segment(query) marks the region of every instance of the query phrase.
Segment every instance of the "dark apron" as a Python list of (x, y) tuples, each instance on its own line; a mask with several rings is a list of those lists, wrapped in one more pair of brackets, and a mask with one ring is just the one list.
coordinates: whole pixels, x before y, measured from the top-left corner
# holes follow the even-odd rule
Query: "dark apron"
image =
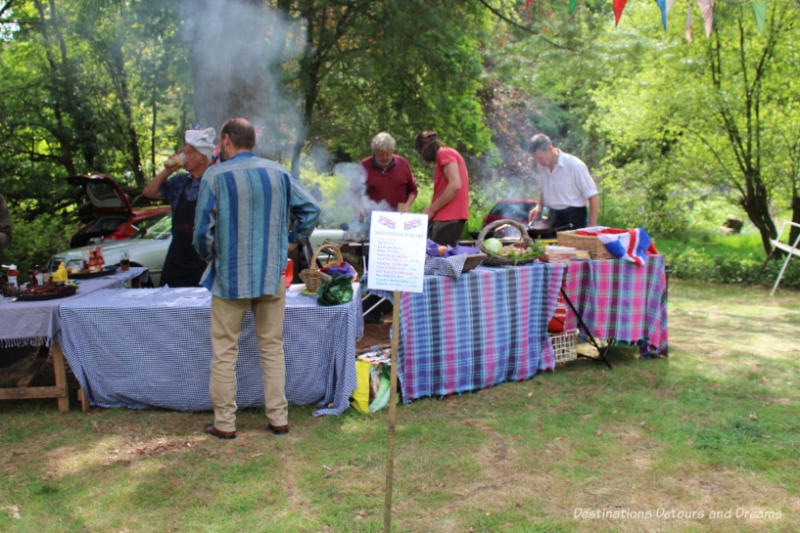
[(175, 287), (197, 286), (206, 267), (206, 262), (200, 258), (192, 244), (196, 202), (185, 199), (185, 190), (192, 182), (187, 180), (180, 192), (179, 199), (172, 213), (172, 238), (163, 267), (160, 284)]
[(570, 207), (560, 210), (551, 209), (551, 216), (554, 216), (554, 222), (553, 227), (557, 230), (570, 230), (584, 228), (587, 226), (587, 221), (588, 211), (586, 207)]

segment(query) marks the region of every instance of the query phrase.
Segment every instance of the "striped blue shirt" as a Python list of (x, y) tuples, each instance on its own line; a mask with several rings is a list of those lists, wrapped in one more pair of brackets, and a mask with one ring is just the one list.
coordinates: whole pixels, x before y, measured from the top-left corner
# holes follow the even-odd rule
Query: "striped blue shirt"
[[(319, 206), (303, 185), (282, 166), (273, 161), (260, 158), (249, 152), (241, 152), (228, 160), (209, 167), (201, 180), (195, 215), (193, 244), (200, 257), (209, 262), (200, 284), (217, 296), (227, 299), (255, 298), (265, 294), (275, 294), (282, 280), (281, 271), (287, 264), (288, 241), (295, 238), (294, 233), (310, 236), (320, 212)], [(289, 231), (290, 217), (295, 223), (293, 235)]]

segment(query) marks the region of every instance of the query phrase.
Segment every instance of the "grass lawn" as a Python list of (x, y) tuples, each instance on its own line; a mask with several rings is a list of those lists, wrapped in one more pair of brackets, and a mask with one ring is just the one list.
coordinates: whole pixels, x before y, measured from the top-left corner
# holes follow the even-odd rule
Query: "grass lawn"
[[(800, 337), (800, 292), (783, 290), (770, 299), (767, 289), (670, 281), (670, 359), (638, 360), (631, 348), (615, 347), (610, 356), (615, 369), (582, 359), (531, 379), (442, 400), (424, 399), (398, 409), (393, 527), (397, 531), (800, 531), (800, 366), (797, 347)], [(96, 531), (100, 532), (231, 531), (382, 531), (387, 413), (367, 416), (351, 410), (338, 417), (313, 418), (312, 407), (291, 407), (291, 434), (282, 438), (266, 433), (263, 413), (256, 408), (239, 412), (239, 438), (222, 442), (200, 432), (210, 413), (92, 409), (90, 413), (59, 414), (54, 401), (0, 402), (0, 530), (16, 532)]]

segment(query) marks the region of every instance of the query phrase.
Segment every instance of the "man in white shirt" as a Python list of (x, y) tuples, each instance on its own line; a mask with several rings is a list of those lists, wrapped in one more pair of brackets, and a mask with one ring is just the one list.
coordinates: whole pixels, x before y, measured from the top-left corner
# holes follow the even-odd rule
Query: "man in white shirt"
[(553, 227), (563, 229), (574, 229), (587, 227), (587, 206), (588, 208), (588, 226), (597, 226), (599, 200), (596, 184), (592, 178), (585, 163), (578, 158), (562, 151), (552, 145), (552, 141), (547, 135), (540, 133), (531, 137), (528, 149), (537, 163), (533, 173), (540, 180), (541, 192), (539, 204), (530, 212), (529, 220), (539, 219), (543, 205), (548, 207), (554, 220)]

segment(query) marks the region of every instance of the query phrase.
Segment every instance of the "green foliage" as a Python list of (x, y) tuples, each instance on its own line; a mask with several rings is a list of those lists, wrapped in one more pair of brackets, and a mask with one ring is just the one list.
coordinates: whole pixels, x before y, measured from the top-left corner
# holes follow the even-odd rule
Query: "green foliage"
[[(345, 9), (352, 17), (347, 37), (339, 37), (338, 48), (329, 52), (325, 58), (336, 66), (316, 87), (315, 113), (310, 117), (309, 138), (324, 138), (329, 151), (355, 161), (369, 154), (369, 141), (378, 131), (387, 130), (398, 140), (397, 152), (409, 158), (417, 132), (428, 129), (438, 130), (444, 143), (468, 154), (479, 154), (491, 148), (490, 133), (485, 126), (478, 96), (482, 73), (481, 42), (486, 39), (484, 14), (472, 4), (450, 0), (432, 2), (413, 0), (402, 2), (363, 2)], [(308, 4), (300, 10), (311, 16)], [(456, 18), (460, 24), (450, 24)]]
[(44, 213), (31, 220), (27, 220), (20, 216), (21, 210), (15, 206), (9, 206), (12, 217), (13, 227), (13, 238), (12, 245), (3, 252), (3, 261), (7, 263), (13, 262), (18, 265), (19, 270), (26, 281), (27, 273), (36, 265), (40, 265), (43, 270), (53, 254), (68, 247), (69, 238), (77, 228), (71, 224), (64, 224), (62, 215), (55, 213)]
[[(270, 132), (276, 145), (302, 147), (307, 155), (320, 148), (334, 161), (356, 161), (369, 154), (369, 140), (379, 130), (389, 130), (398, 140), (397, 152), (409, 158), (421, 189), (413, 210), (427, 206), (432, 194), (430, 172), (413, 153), (413, 139), (420, 129), (437, 129), (445, 144), (460, 149), (470, 167), (470, 217), (465, 235), (478, 231), (484, 214), (499, 197), (537, 197), (536, 185), (530, 182), (530, 160), (524, 149), (528, 136), (539, 129), (551, 135), (558, 146), (585, 159), (601, 189), (601, 224), (645, 228), (652, 234), (669, 237), (719, 226), (723, 212), (749, 216), (762, 233), (771, 225), (765, 205), (784, 213), (798, 206), (800, 152), (797, 134), (799, 82), (785, 73), (796, 71), (798, 11), (784, 3), (770, 4), (765, 34), (758, 32), (748, 11), (738, 3), (717, 3), (713, 38), (707, 39), (696, 24), (693, 44), (684, 42), (682, 9), (671, 11), (668, 32), (661, 29), (658, 7), (652, 2), (629, 3), (617, 28), (608, 1), (581, 1), (573, 15), (561, 0), (466, 2), (442, 0), (323, 2), (282, 0), (259, 4), (284, 9), (294, 20), (285, 30), (270, 33), (268, 40), (282, 51), (278, 87), (304, 121), (304, 134), (284, 124)], [(201, 37), (178, 2), (128, 2), (65, 0), (40, 11), (33, 0), (22, 0), (1, 15), (6, 26), (0, 51), (0, 189), (17, 208), (18, 218), (32, 220), (54, 204), (68, 226), (77, 205), (63, 179), (66, 175), (94, 170), (117, 176), (130, 191), (137, 191), (158, 165), (157, 159), (175, 148), (187, 123), (209, 110), (191, 109), (200, 90), (208, 97), (213, 86), (194, 86), (204, 59), (188, 40)], [(346, 185), (332, 168), (298, 166), (303, 180), (321, 189), (325, 211), (322, 225), (335, 225), (353, 220)], [(717, 263), (707, 266), (743, 279)], [(496, 13), (516, 22), (508, 26)]]
[(782, 208), (792, 205), (797, 183), (797, 158), (797, 106), (786, 103), (786, 96), (800, 94), (796, 80), (786, 81), (785, 72), (794, 68), (795, 46), (800, 20), (798, 11), (784, 3), (770, 5), (770, 21), (764, 35), (759, 33), (748, 10), (740, 3), (723, 3), (714, 7), (715, 29), (710, 39), (700, 37), (692, 46), (684, 42), (679, 34), (670, 32), (656, 37), (646, 30), (657, 30), (658, 21), (644, 4), (632, 5), (625, 13), (633, 27), (631, 31), (613, 36), (621, 43), (634, 47), (638, 56), (609, 66), (614, 74), (592, 92), (598, 111), (590, 123), (607, 142), (606, 172), (618, 174), (620, 188), (641, 190), (650, 212), (669, 213), (675, 206), (661, 200), (664, 191), (671, 187), (681, 189), (710, 188), (741, 205), (763, 236), (774, 236), (775, 229), (769, 211), (771, 198)]
[[(699, 230), (673, 238), (653, 237), (657, 247), (664, 256), (673, 276), (683, 279), (692, 279), (731, 284), (751, 284), (756, 281), (765, 259), (757, 233), (751, 227), (749, 234), (737, 235), (712, 234)], [(766, 266), (759, 280), (759, 285), (772, 286), (786, 257), (775, 256)], [(781, 288), (800, 288), (800, 261), (791, 260), (782, 278)]]

